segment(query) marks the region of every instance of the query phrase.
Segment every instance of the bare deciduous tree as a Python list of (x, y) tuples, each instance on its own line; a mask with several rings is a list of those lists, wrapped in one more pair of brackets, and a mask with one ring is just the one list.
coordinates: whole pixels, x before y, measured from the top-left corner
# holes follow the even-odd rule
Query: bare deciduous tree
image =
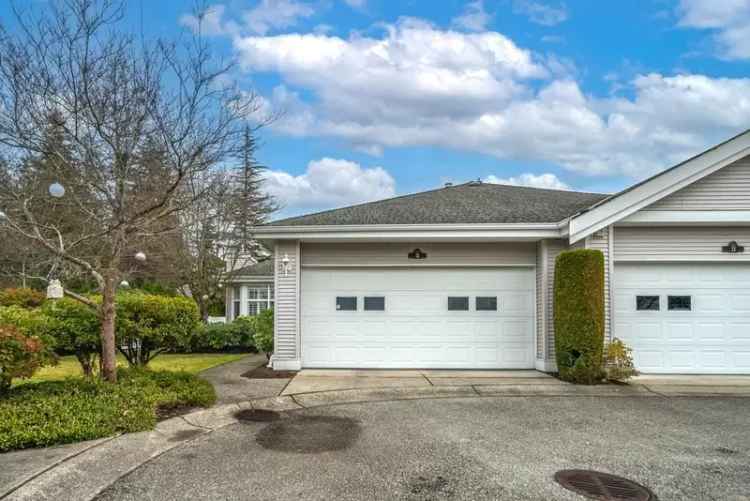
[[(102, 306), (72, 292), (66, 292), (100, 311), (102, 322), (102, 369), (105, 379), (116, 382), (115, 339), (115, 292), (125, 270), (133, 264), (129, 255), (135, 242), (158, 238), (163, 232), (171, 231), (170, 218), (200, 200), (206, 192), (188, 190), (188, 181), (242, 153), (244, 120), (257, 110), (257, 101), (223, 82), (230, 66), (218, 64), (199, 35), (188, 36), (178, 44), (160, 40), (149, 42), (133, 36), (124, 21), (124, 3), (116, 0), (56, 0), (39, 11), (16, 13), (17, 28), (0, 27), (0, 143), (9, 162), (10, 185), (0, 195), (1, 224), (4, 230), (47, 251), (54, 259), (83, 270), (95, 280), (102, 294)], [(57, 158), (55, 175), (66, 190), (64, 197), (38, 205), (39, 194), (15, 189), (20, 173), (21, 158), (33, 155)], [(157, 186), (145, 157), (156, 146), (162, 154)], [(45, 211), (65, 209), (77, 223), (68, 229)], [(51, 119), (61, 138), (57, 143), (46, 141)]]

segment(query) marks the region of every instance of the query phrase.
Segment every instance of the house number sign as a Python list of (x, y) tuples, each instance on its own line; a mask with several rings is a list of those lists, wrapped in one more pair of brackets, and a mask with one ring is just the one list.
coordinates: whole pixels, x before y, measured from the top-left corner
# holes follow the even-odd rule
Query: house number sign
[(411, 259), (422, 260), (427, 258), (427, 254), (425, 252), (418, 248), (416, 248), (408, 254), (408, 258)]
[(743, 253), (745, 249), (744, 250), (744, 246), (740, 246), (736, 241), (732, 241), (727, 244), (727, 245), (722, 247), (722, 252), (727, 253)]

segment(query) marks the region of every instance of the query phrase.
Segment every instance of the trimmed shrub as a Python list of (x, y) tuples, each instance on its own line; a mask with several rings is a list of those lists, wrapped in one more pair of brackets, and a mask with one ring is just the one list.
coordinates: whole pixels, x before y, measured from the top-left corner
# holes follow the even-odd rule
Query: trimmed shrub
[(255, 351), (255, 346), (253, 336), (255, 332), (254, 327), (254, 323), (250, 317), (239, 317), (232, 322), (228, 323), (219, 323), (204, 325), (195, 332), (191, 344), (191, 351), (196, 352), (204, 352), (219, 351), (223, 352), (236, 351)]
[(116, 304), (117, 310), (116, 331), (118, 347), (131, 366), (145, 366), (158, 354), (169, 351), (189, 350), (192, 336), (200, 324), (200, 315), (195, 303), (191, 298), (177, 296), (173, 297), (132, 293), (118, 295)]
[(13, 378), (30, 378), (41, 366), (54, 362), (54, 357), (51, 351), (40, 337), (26, 335), (17, 327), (7, 324), (0, 324), (0, 396), (8, 394)]
[(93, 375), (96, 359), (101, 350), (101, 340), (100, 336), (101, 326), (101, 321), (97, 312), (90, 307), (78, 301), (67, 297), (54, 301), (48, 301), (41, 310), (48, 319), (47, 333), (55, 339), (56, 351), (60, 354), (74, 354), (81, 366), (83, 374), (88, 377)]
[(0, 324), (11, 325), (17, 328), (25, 335), (40, 338), (48, 345), (52, 345), (52, 340), (47, 337), (47, 333), (49, 329), (49, 319), (44, 315), (40, 309), (28, 309), (18, 306), (10, 306), (6, 307), (0, 307)]
[(554, 319), (556, 358), (560, 378), (567, 381), (584, 384), (593, 384), (601, 381), (603, 377), (602, 362), (604, 343), (604, 257), (601, 251), (585, 249), (562, 252), (557, 258), (554, 281)]
[(613, 338), (606, 348), (604, 358), (604, 367), (606, 378), (611, 381), (624, 382), (637, 374), (632, 359), (632, 350), (628, 347), (619, 338)]
[(254, 339), (256, 348), (260, 351), (266, 354), (269, 359), (274, 349), (274, 311), (271, 309), (267, 309), (252, 318), (255, 329)]
[(159, 412), (180, 407), (210, 407), (215, 401), (216, 395), (210, 383), (188, 373), (172, 372), (157, 372), (140, 369), (120, 369), (118, 373), (118, 384), (111, 384), (95, 379), (71, 378), (61, 381), (21, 385), (12, 389), (8, 398), (0, 400), (0, 452), (31, 447), (42, 447), (99, 438), (121, 433), (144, 431), (154, 428)]
[(46, 296), (44, 292), (28, 288), (9, 288), (7, 289), (0, 290), (0, 306), (16, 306), (24, 308), (35, 308), (40, 306), (45, 302)]

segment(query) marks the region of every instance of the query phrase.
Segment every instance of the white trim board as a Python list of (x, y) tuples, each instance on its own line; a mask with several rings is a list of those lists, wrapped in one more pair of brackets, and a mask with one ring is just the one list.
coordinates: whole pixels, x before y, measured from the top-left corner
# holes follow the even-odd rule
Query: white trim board
[(617, 222), (616, 225), (652, 225), (656, 224), (665, 225), (706, 225), (710, 226), (721, 225), (729, 226), (734, 225), (746, 225), (750, 224), (750, 211), (692, 211), (670, 210), (641, 210)]
[(750, 154), (750, 130), (741, 134), (639, 185), (619, 195), (606, 200), (600, 204), (571, 218), (570, 225), (570, 243), (574, 243), (607, 226), (623, 219), (669, 195), (701, 179)]

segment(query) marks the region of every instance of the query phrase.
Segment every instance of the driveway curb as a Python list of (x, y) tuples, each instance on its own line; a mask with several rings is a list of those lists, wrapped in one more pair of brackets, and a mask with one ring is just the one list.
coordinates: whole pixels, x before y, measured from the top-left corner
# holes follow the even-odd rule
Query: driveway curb
[(8, 490), (0, 494), (0, 500), (9, 501), (51, 499), (64, 499), (74, 501), (89, 501), (130, 472), (171, 450), (222, 428), (239, 422), (235, 415), (238, 411), (250, 408), (280, 411), (297, 411), (309, 408), (376, 402), (428, 399), (448, 399), (514, 397), (610, 397), (655, 398), (724, 396), (750, 397), (750, 387), (728, 387), (721, 388), (672, 386), (668, 388), (639, 385), (608, 385), (594, 386), (554, 385), (526, 385), (474, 386), (444, 386), (409, 388), (372, 388), (313, 392), (253, 399), (238, 403), (218, 406), (160, 422), (153, 431), (122, 435), (100, 440), (89, 447), (67, 456), (42, 471), (38, 471), (17, 482)]

